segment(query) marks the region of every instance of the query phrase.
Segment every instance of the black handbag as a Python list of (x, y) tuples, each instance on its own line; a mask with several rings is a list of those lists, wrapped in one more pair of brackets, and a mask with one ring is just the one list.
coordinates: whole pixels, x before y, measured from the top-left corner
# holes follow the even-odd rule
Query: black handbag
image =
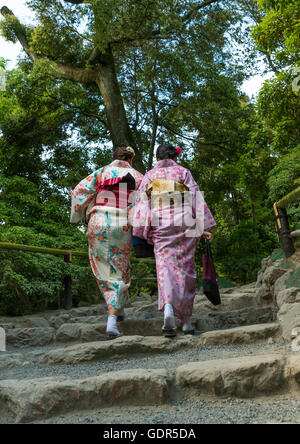
[(218, 283), (217, 279), (217, 275), (214, 264), (213, 259), (210, 243), (209, 241), (206, 241), (205, 252), (202, 257), (203, 269), (203, 292), (208, 299), (212, 304), (216, 306), (221, 304), (221, 300)]
[(132, 242), (134, 249), (136, 258), (153, 258), (155, 257), (154, 252), (154, 246), (150, 244), (148, 244), (146, 240), (133, 236), (132, 238)]

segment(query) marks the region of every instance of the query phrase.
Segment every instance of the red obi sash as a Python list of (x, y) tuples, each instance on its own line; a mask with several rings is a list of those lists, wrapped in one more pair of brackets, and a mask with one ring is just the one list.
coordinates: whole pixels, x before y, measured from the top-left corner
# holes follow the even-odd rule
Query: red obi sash
[(120, 209), (124, 209), (129, 206), (130, 202), (130, 196), (135, 189), (135, 180), (129, 173), (127, 176), (109, 179), (106, 180), (98, 184), (96, 192), (97, 190), (96, 206), (105, 206), (112, 207)]

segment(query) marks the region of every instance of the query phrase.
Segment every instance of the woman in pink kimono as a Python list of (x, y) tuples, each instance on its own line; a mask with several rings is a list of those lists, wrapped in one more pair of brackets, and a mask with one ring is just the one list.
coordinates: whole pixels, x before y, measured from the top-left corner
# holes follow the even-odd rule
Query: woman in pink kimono
[(113, 162), (99, 169), (79, 183), (72, 192), (71, 223), (77, 223), (83, 221), (88, 224), (87, 233), (89, 245), (89, 257), (92, 270), (96, 278), (98, 286), (106, 301), (108, 309), (107, 334), (108, 339), (113, 339), (121, 335), (117, 327), (117, 318), (122, 319), (124, 315), (124, 306), (129, 297), (128, 290), (130, 283), (130, 274), (131, 228), (128, 222), (128, 216), (132, 207), (131, 202), (132, 194), (139, 186), (144, 176), (132, 167), (134, 151), (131, 147), (120, 147), (115, 150)]
[(180, 154), (180, 149), (168, 144), (160, 146), (157, 151), (157, 165), (145, 175), (136, 197), (134, 208), (132, 212), (133, 235), (145, 239), (150, 243), (154, 243), (158, 285), (158, 310), (164, 312), (164, 322), (163, 333), (167, 336), (175, 336), (175, 316), (179, 319), (185, 334), (193, 334), (191, 319), (196, 288), (195, 251), (202, 235), (211, 242), (214, 236), (209, 232), (216, 224), (212, 215), (206, 204), (197, 184), (189, 171), (175, 162)]

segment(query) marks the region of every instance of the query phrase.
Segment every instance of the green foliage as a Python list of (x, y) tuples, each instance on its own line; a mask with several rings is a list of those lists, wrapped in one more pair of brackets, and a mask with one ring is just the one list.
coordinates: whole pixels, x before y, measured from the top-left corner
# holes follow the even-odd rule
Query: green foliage
[(287, 153), (292, 149), (299, 144), (300, 136), (300, 112), (299, 93), (293, 90), (294, 72), (294, 67), (277, 74), (276, 77), (265, 82), (260, 92), (257, 105), (258, 116), (267, 128), (270, 128), (270, 147), (273, 153), (277, 154), (283, 154)]
[[(0, 290), (1, 294), (0, 311), (1, 315), (18, 315), (40, 311), (49, 308), (55, 308), (61, 306), (63, 299), (63, 277), (71, 271), (74, 279), (78, 281), (73, 289), (74, 303), (85, 300), (89, 301), (97, 291), (88, 260), (75, 259), (71, 267), (64, 262), (63, 258), (44, 254), (37, 254), (7, 250), (0, 250)], [(84, 234), (77, 227), (71, 226), (68, 222), (68, 216), (55, 199), (49, 199), (41, 203), (36, 185), (23, 178), (18, 177), (6, 178), (1, 178), (0, 207), (0, 241), (14, 243), (57, 248), (86, 249), (86, 242)]]
[(247, 221), (240, 222), (237, 226), (233, 227), (231, 233), (227, 235), (219, 231), (216, 235), (215, 243), (214, 247), (217, 270), (221, 277), (229, 278), (235, 282), (240, 283), (252, 282), (256, 280), (257, 273), (260, 268), (261, 260), (265, 257), (267, 257), (275, 244), (274, 233), (263, 225), (259, 225), (257, 233), (253, 233), (253, 225)]
[(268, 181), (269, 189), (270, 189), (269, 196), (272, 202), (278, 201), (278, 200), (292, 191), (296, 188), (295, 181), (297, 179), (300, 177), (300, 145), (297, 147), (288, 154), (282, 157), (281, 158), (275, 168), (270, 172)]
[[(140, 292), (144, 292), (144, 293), (152, 295), (157, 292), (156, 271), (155, 262), (152, 264), (147, 263), (140, 259), (137, 263), (136, 261), (132, 264), (131, 271), (132, 281), (130, 289), (130, 297), (134, 298), (138, 296)], [(154, 281), (144, 280), (147, 279), (152, 279), (153, 277)]]
[(260, 49), (269, 53), (274, 52), (277, 60), (285, 62), (290, 62), (299, 60), (299, 55), (300, 47), (299, 43), (300, 29), (300, 5), (298, 0), (280, 0), (276, 1), (264, 0), (258, 0), (259, 5), (264, 9), (264, 19), (253, 29), (253, 36), (257, 44)]

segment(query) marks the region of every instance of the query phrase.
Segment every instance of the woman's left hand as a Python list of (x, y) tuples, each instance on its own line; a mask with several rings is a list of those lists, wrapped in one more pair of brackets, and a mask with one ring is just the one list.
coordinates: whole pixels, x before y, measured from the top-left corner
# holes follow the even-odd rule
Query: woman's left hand
[(205, 231), (203, 233), (204, 238), (211, 243), (213, 241), (214, 237), (214, 236), (211, 232)]

